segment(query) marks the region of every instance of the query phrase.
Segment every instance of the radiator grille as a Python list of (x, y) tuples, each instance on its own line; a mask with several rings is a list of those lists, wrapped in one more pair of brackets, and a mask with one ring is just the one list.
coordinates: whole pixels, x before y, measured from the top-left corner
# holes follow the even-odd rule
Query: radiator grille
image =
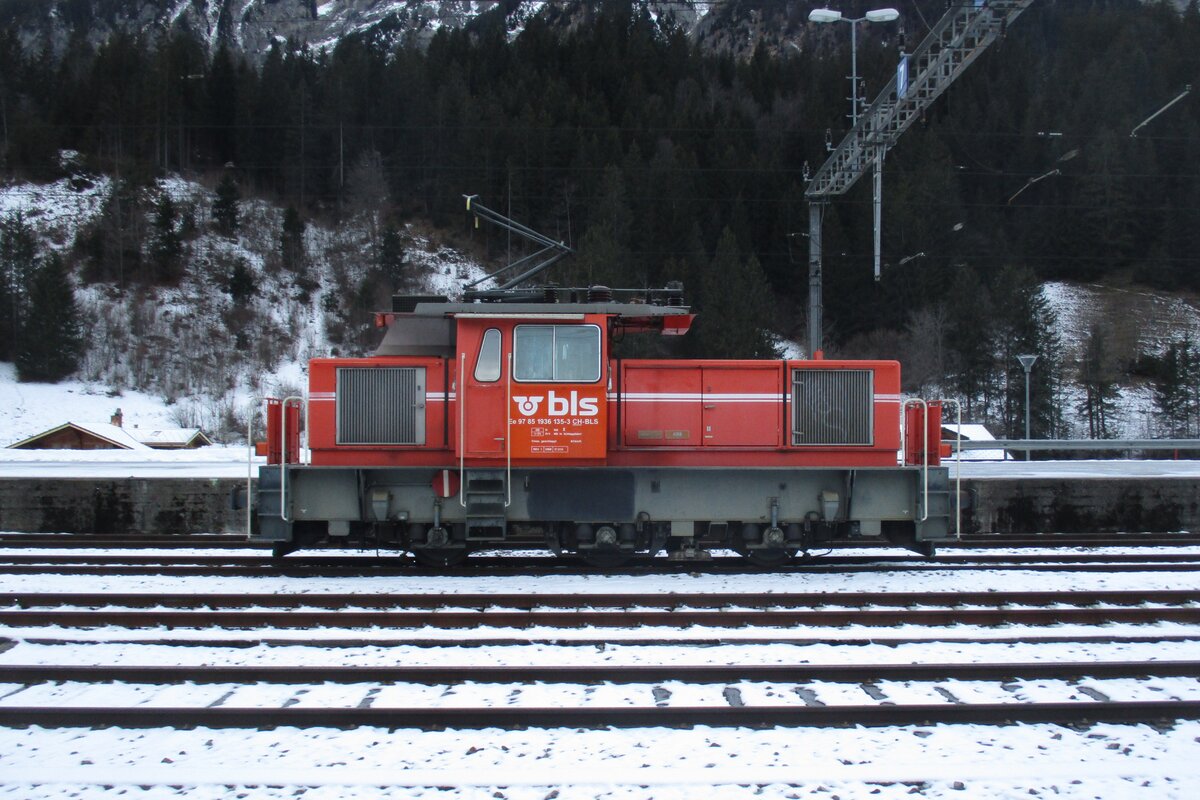
[(337, 370), (337, 443), (344, 445), (402, 445), (425, 444), (425, 368), (382, 368), (345, 368)]
[(793, 445), (869, 445), (873, 443), (873, 415), (874, 405), (873, 370), (812, 370), (798, 369), (793, 371)]

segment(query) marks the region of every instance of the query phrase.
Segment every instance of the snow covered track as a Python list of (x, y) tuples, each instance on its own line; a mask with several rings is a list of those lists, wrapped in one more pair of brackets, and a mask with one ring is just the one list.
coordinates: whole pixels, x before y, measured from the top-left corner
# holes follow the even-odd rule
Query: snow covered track
[(0, 724), (11, 726), (74, 727), (119, 726), (125, 728), (156, 727), (265, 728), (280, 726), (350, 728), (366, 725), (390, 728), (463, 729), (678, 727), (710, 726), (719, 727), (831, 726), (884, 726), (962, 723), (983, 724), (1050, 723), (1069, 725), (1109, 722), (1167, 723), (1177, 719), (1200, 719), (1200, 701), (1095, 701), (1090, 698), (1059, 702), (1022, 702), (950, 704), (792, 705), (673, 707), (638, 707), (566, 708), (559, 707), (401, 708), (350, 707), (340, 708), (116, 707), (0, 707)]
[[(342, 596), (332, 600), (306, 594), (262, 600), (264, 605), (289, 607), (245, 610), (255, 605), (255, 597), (150, 596), (131, 598), (138, 605), (188, 606), (188, 610), (114, 608), (119, 599), (104, 595), (63, 596), (11, 595), (8, 599), (19, 610), (0, 610), (0, 624), (20, 629), (54, 626), (81, 628), (203, 628), (238, 629), (261, 628), (481, 629), (686, 628), (701, 626), (715, 628), (825, 626), (975, 625), (1142, 624), (1165, 622), (1200, 624), (1200, 592), (1166, 591), (1131, 593), (993, 593), (890, 596), (880, 594), (839, 597), (777, 594), (632, 596), (618, 595), (503, 597), (447, 595), (423, 597), (359, 598)], [(37, 610), (60, 602), (74, 607)], [(871, 605), (893, 605), (885, 611)]]
[[(133, 797), (361, 798), (382, 796), (544, 799), (822, 796), (900, 798), (1012, 797), (1055, 794), (1061, 798), (1152, 796), (1158, 800), (1196, 797), (1200, 774), (1194, 755), (1200, 727), (1200, 599), (1193, 564), (1196, 548), (1110, 552), (953, 553), (916, 571), (891, 563), (883, 574), (849, 563), (825, 571), (493, 574), (436, 575), (368, 569), (175, 575), (144, 562), (145, 574), (61, 574), (43, 553), (12, 551), (10, 567), (47, 568), (36, 579), (0, 568), (0, 798)], [(70, 552), (70, 558), (163, 558), (162, 553)], [(1181, 566), (1185, 571), (1127, 571), (1136, 566)]]

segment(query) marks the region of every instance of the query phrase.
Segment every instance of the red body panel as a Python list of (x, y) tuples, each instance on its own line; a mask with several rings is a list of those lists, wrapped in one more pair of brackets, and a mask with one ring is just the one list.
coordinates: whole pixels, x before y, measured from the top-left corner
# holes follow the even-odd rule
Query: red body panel
[(905, 443), (905, 463), (912, 466), (923, 465), (927, 461), (929, 466), (938, 466), (941, 460), (941, 431), (942, 405), (940, 401), (932, 401), (925, 406), (915, 402), (908, 405), (905, 409), (906, 428), (909, 433)]
[(674, 448), (727, 447), (777, 448), (783, 445), (784, 394), (782, 362), (750, 362), (646, 361), (622, 364), (620, 380), (622, 390), (619, 396), (623, 421), (621, 444), (628, 448), (670, 447)]
[[(310, 361), (308, 422), (309, 444), (314, 464), (331, 463), (375, 463), (369, 459), (384, 452), (412, 454), (416, 451), (452, 449), (455, 429), (447, 414), (453, 414), (454, 402), (453, 388), (454, 366), (446, 359), (423, 357), (376, 357), (356, 359), (314, 359)], [(338, 368), (419, 367), (425, 369), (426, 387), (424, 402), (426, 445), (417, 446), (341, 445), (337, 443), (336, 391)], [(321, 459), (332, 453), (340, 454), (336, 460), (327, 462)]]

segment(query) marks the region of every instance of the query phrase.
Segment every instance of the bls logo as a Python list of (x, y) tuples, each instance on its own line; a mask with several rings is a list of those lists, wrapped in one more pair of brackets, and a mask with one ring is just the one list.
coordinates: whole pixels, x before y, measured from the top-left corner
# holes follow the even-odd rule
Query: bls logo
[(588, 397), (579, 397), (577, 392), (573, 390), (566, 396), (559, 396), (552, 389), (546, 398), (539, 396), (513, 396), (512, 400), (517, 403), (518, 411), (525, 417), (535, 416), (542, 401), (547, 400), (547, 415), (551, 417), (575, 416), (588, 417), (598, 416), (598, 402), (596, 398)]

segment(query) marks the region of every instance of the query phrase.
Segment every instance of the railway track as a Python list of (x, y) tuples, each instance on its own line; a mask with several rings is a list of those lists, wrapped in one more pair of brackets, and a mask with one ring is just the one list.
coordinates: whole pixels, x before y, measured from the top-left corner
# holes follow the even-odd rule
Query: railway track
[[(700, 572), (731, 575), (763, 573), (766, 569), (749, 564), (739, 557), (722, 557), (700, 562), (675, 562), (664, 559), (645, 560), (608, 571), (563, 558), (514, 556), (474, 557), (462, 566), (428, 570), (404, 556), (291, 556), (280, 559), (265, 555), (188, 554), (184, 555), (107, 554), (95, 555), (64, 553), (6, 555), (0, 550), (0, 574), (19, 575), (141, 576), (162, 575), (181, 577), (221, 576), (225, 577), (287, 575), (314, 577), (340, 577), (425, 574), (452, 576), (508, 576), (599, 574), (653, 575)], [(894, 555), (832, 556), (798, 561), (772, 568), (771, 572), (813, 574), (991, 570), (1129, 572), (1187, 572), (1200, 570), (1200, 553), (1143, 553), (991, 554), (969, 551), (929, 557)]]
[(846, 599), (826, 594), (563, 595), (547, 596), (443, 595), (420, 596), (306, 595), (286, 597), (275, 595), (61, 595), (11, 594), (3, 598), (16, 609), (0, 610), (0, 624), (18, 629), (57, 626), (77, 628), (148, 628), (289, 629), (370, 628), (379, 630), (512, 628), (567, 629), (604, 628), (762, 628), (926, 625), (1031, 626), (1122, 623), (1143, 625), (1161, 622), (1200, 624), (1200, 594), (1188, 591), (1159, 592), (1033, 593), (865, 594)]
[[(1200, 661), (1169, 662), (816, 665), (761, 665), (488, 667), (160, 667), (7, 665), (0, 668), (0, 682), (13, 686), (0, 705), (0, 724), (11, 726), (73, 727), (90, 726), (150, 727), (270, 728), (275, 726), (465, 728), (579, 727), (806, 726), (1047, 723), (1156, 722), (1200, 718)], [(455, 685), (476, 690), (470, 707), (436, 702), (415, 707), (395, 703), (413, 695), (413, 686), (440, 689), (443, 702)], [(562, 686), (575, 704), (513, 704), (514, 698), (534, 688), (540, 693)], [(89, 692), (106, 692), (119, 682), (138, 702), (114, 707), (89, 702)], [(287, 691), (271, 706), (237, 696), (246, 687), (281, 686)], [(13, 699), (61, 691), (81, 705), (15, 705)], [(308, 694), (326, 695), (319, 708), (303, 703)], [(672, 703), (673, 693), (687, 690), (688, 704)], [(607, 689), (607, 696), (588, 698), (597, 686)], [(180, 705), (180, 684), (185, 685), (187, 705)], [(1045, 700), (1047, 692), (1057, 691), (1063, 699)], [(1029, 699), (1031, 683), (1042, 699)], [(1165, 690), (1173, 697), (1147, 699)], [(1133, 690), (1121, 681), (1140, 681)], [(331, 696), (331, 685), (346, 687)]]
[[(1200, 591), (1189, 576), (1166, 571), (1129, 575), (1126, 567), (1196, 567), (1186, 553), (951, 553), (944, 559), (975, 570), (904, 578), (908, 591), (879, 591), (886, 583), (853, 568), (870, 566), (871, 555), (843, 558), (836, 568), (801, 583), (789, 575), (679, 574), (668, 577), (551, 573), (530, 585), (483, 571), (447, 578), (398, 569), (389, 581), (359, 556), (334, 581), (277, 568), (265, 553), (179, 554), (168, 563), (205, 570), (236, 560), (260, 573), (177, 575), (161, 568), (164, 555), (129, 553), (0, 554), (0, 722), (10, 739), (33, 747), (60, 735), (73, 752), (90, 741), (122, 740), (150, 764), (166, 764), (272, 737), (354, 738), (365, 726), (372, 741), (399, 736), (408, 748), (429, 736), (432, 750), (464, 753), (527, 735), (539, 744), (589, 736), (651, 737), (700, 735), (700, 744), (762, 735), (789, 748), (818, 735), (894, 736), (968, 728), (1053, 725), (1061, 736), (1087, 738), (1099, 723), (1185, 735), (1200, 715)], [(87, 569), (111, 564), (145, 571), (54, 578), (57, 564)], [(1053, 591), (1013, 571), (1041, 566), (1057, 570)], [(72, 591), (30, 591), (18, 568), (46, 572), (48, 585)], [(154, 742), (193, 733), (200, 739), (159, 752)], [(905, 556), (885, 564), (899, 575), (920, 559)], [(526, 754), (531, 765), (544, 750), (540, 744)]]
[[(126, 550), (149, 549), (222, 549), (269, 552), (270, 545), (248, 541), (244, 533), (226, 534), (171, 534), (153, 535), (131, 534), (49, 534), (0, 532), (0, 551), (11, 548), (81, 549), (86, 548)], [(1164, 533), (1132, 532), (1117, 534), (1051, 533), (1009, 533), (965, 534), (955, 541), (940, 547), (942, 551), (1000, 548), (1093, 547), (1163, 547), (1200, 545), (1200, 534), (1188, 532)], [(869, 540), (837, 541), (838, 546), (861, 548), (891, 548), (885, 541)]]

